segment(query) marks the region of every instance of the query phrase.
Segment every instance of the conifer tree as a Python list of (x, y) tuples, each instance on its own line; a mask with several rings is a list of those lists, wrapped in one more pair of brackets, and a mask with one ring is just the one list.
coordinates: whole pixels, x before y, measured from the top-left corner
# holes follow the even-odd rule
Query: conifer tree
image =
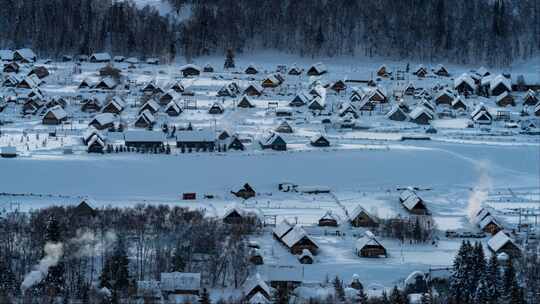
[(340, 301), (345, 301), (345, 293), (343, 285), (343, 282), (338, 278), (340, 277), (336, 276), (333, 281), (334, 291), (335, 289), (335, 294), (336, 298)]
[(211, 304), (211, 302), (209, 294), (206, 288), (203, 288), (203, 290), (200, 296), (199, 301), (200, 304)]

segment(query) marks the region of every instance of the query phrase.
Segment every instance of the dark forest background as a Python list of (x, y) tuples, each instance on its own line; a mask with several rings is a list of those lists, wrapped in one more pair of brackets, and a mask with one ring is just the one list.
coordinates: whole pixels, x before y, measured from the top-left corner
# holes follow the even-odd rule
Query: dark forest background
[[(530, 58), (540, 52), (540, 0), (530, 0), (317, 0), (166, 0), (175, 8), (170, 16), (161, 16), (153, 7), (137, 8), (132, 1), (94, 0), (0, 0), (0, 48), (31, 47), (42, 56), (56, 57), (65, 54), (91, 53), (97, 51), (109, 51), (115, 54), (163, 57), (185, 56), (189, 59), (205, 54), (223, 54), (228, 47), (240, 52), (263, 49), (272, 49), (307, 56), (335, 56), (346, 55), (371, 57), (375, 56), (430, 61), (450, 61), (459, 63), (482, 62), (489, 65), (508, 66), (512, 61)], [(175, 18), (176, 13), (190, 18)]]

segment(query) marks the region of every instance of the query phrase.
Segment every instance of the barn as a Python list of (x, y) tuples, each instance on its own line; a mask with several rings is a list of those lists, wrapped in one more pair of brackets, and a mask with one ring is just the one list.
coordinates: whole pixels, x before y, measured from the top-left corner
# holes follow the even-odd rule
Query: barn
[(478, 225), (481, 230), (492, 235), (496, 235), (499, 231), (503, 230), (503, 227), (497, 222), (493, 216), (489, 215), (488, 215), (481, 220)]
[(450, 75), (448, 71), (444, 65), (440, 64), (439, 65), (438, 64), (434, 70), (434, 73), (439, 76), (445, 77), (449, 77)]
[(435, 101), (436, 105), (440, 105), (442, 104), (447, 105), (451, 105), (452, 102), (455, 97), (452, 93), (446, 90), (443, 90), (437, 94), (435, 98)]
[(245, 150), (245, 146), (244, 145), (237, 135), (233, 135), (235, 136), (232, 136), (227, 147), (230, 150), (234, 150), (241, 151)]
[(454, 110), (461, 110), (465, 111), (467, 110), (467, 106), (465, 102), (463, 100), (461, 96), (457, 96), (459, 97), (454, 98), (451, 105)]
[(309, 102), (310, 98), (305, 95), (307, 94), (303, 93), (299, 93), (289, 102), (289, 106), (292, 107), (300, 107), (305, 105)]
[(523, 98), (523, 105), (533, 106), (537, 104), (539, 101), (538, 96), (537, 98), (536, 93), (532, 90), (528, 90), (524, 97)]

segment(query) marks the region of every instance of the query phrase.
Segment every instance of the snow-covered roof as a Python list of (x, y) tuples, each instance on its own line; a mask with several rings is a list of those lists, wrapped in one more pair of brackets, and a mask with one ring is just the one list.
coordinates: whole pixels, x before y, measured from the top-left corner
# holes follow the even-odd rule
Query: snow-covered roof
[(503, 92), (496, 97), (496, 101), (498, 102), (509, 96), (509, 95), (508, 91), (505, 91)]
[(334, 213), (330, 210), (329, 210), (319, 219), (322, 220), (333, 220), (339, 223), (341, 219), (340, 218), (338, 214)]
[(430, 117), (432, 119), (434, 116), (433, 112), (427, 108), (423, 106), (416, 106), (409, 114), (409, 115), (413, 120), (417, 118), (422, 114), (424, 113)]
[(490, 89), (492, 90), (496, 87), (501, 84), (505, 86), (510, 92), (511, 90), (511, 80), (507, 78), (502, 75), (498, 75), (490, 79)]
[(119, 96), (114, 96), (109, 100), (108, 104), (110, 103), (114, 105), (116, 108), (120, 110), (124, 108), (125, 107), (125, 103), (123, 99)]
[(321, 62), (319, 62), (314, 64), (308, 69), (313, 69), (318, 73), (320, 74), (327, 71), (327, 69), (326, 65)]
[(350, 218), (353, 219), (357, 218), (362, 212), (363, 212), (368, 215), (370, 214), (360, 205), (357, 205), (353, 210), (351, 214), (350, 213)]
[(286, 219), (285, 218), (282, 222), (277, 225), (276, 226), (273, 231), (274, 234), (280, 239), (290, 231), (293, 227), (293, 225)]
[(144, 117), (148, 122), (153, 123), (155, 120), (155, 118), (153, 114), (148, 110), (145, 110), (137, 117), (137, 121), (140, 118)]
[(243, 286), (243, 290), (245, 294), (248, 294), (254, 289), (258, 286), (265, 291), (268, 295), (272, 295), (272, 289), (262, 278), (259, 273), (256, 273), (256, 274), (248, 278), (245, 282)]
[(489, 75), (489, 71), (483, 66), (479, 68), (476, 72), (478, 75), (482, 76), (482, 77), (487, 75), (488, 73)]
[(170, 111), (171, 109), (177, 112), (180, 112), (181, 110), (177, 103), (173, 100), (172, 100), (166, 105), (165, 110), (166, 111)]
[(216, 138), (215, 132), (209, 129), (203, 129), (201, 130), (180, 130), (176, 132), (176, 141), (179, 142), (213, 142), (217, 139)]
[(36, 56), (37, 57), (35, 53), (31, 49), (27, 48), (23, 48), (15, 51), (15, 53), (20, 55), (22, 58), (30, 60), (35, 60)]
[(92, 120), (92, 121), (96, 121), (98, 124), (103, 125), (114, 122), (115, 118), (115, 116), (111, 113), (100, 113), (102, 114), (97, 114)]
[(290, 249), (292, 247), (303, 238), (307, 238), (309, 239), (315, 244), (314, 240), (312, 240), (304, 229), (299, 225), (295, 225), (292, 230), (283, 237), (282, 240)]
[(267, 276), (269, 281), (280, 282), (288, 281), (289, 282), (303, 282), (303, 272), (302, 267), (295, 265), (267, 265), (266, 270)]
[(376, 238), (370, 231), (366, 231), (364, 236), (356, 241), (355, 246), (356, 250), (359, 251), (365, 247), (368, 246), (380, 246), (384, 247)]
[(59, 106), (55, 106), (47, 111), (45, 115), (46, 115), (49, 113), (51, 113), (56, 119), (61, 120), (67, 117), (68, 115), (66, 111), (61, 107)]
[(479, 222), (479, 227), (482, 229), (484, 229), (488, 224), (493, 223), (497, 225), (498, 226), (500, 226), (493, 216), (489, 215), (488, 215)]
[(489, 248), (495, 252), (499, 251), (500, 249), (508, 243), (512, 243), (517, 246), (514, 242), (505, 232), (501, 230), (494, 236), (490, 239), (488, 240), (487, 244)]
[(406, 118), (406, 114), (401, 107), (398, 106), (400, 105), (394, 105), (389, 111), (386, 115), (387, 118), (393, 115), (397, 112), (401, 112)]
[(103, 78), (96, 86), (103, 86), (103, 85), (110, 89), (112, 89), (117, 86), (117, 81), (111, 77), (105, 77), (107, 78)]
[(94, 134), (88, 141), (87, 146), (89, 147), (95, 144), (96, 143), (103, 147), (105, 146), (105, 144), (103, 140), (98, 136)]
[(464, 73), (458, 77), (454, 80), (454, 89), (463, 83), (469, 84), (468, 85), (472, 88), (476, 87), (475, 86), (475, 82), (472, 77), (468, 74), (466, 73)]
[(421, 271), (414, 271), (405, 279), (404, 284), (405, 286), (412, 285), (416, 284), (416, 281), (418, 277), (424, 278), (425, 276), (425, 274)]
[(300, 253), (299, 259), (301, 259), (305, 257), (309, 257), (309, 258), (313, 259), (313, 254), (307, 249), (303, 249), (301, 255)]
[(130, 57), (125, 60), (128, 63), (133, 64), (137, 64), (139, 63), (139, 59), (135, 57)]
[(274, 144), (277, 140), (281, 140), (284, 141), (283, 139), (278, 133), (274, 132), (269, 132), (266, 136), (265, 135), (261, 141), (261, 143), (264, 145), (270, 145)]
[(203, 70), (197, 65), (193, 64), (187, 64), (182, 66), (181, 65), (180, 70), (183, 71), (189, 69), (194, 69), (200, 72), (201, 71)]
[(480, 103), (471, 113), (471, 118), (474, 120), (476, 120), (481, 117), (481, 115), (485, 113), (489, 118), (490, 119), (491, 119), (491, 115), (486, 106), (482, 103)]
[(158, 111), (159, 110), (159, 106), (157, 102), (153, 99), (150, 99), (146, 101), (146, 103), (140, 108), (145, 108), (149, 107), (153, 109), (154, 111)]
[(161, 273), (161, 289), (164, 291), (174, 291), (178, 290), (187, 291), (198, 291), (201, 287), (201, 277), (200, 273), (190, 273), (173, 272), (169, 273)]
[(110, 61), (111, 59), (111, 55), (108, 53), (103, 52), (101, 53), (95, 53), (91, 55), (91, 58), (98, 61)]
[(138, 130), (128, 130), (123, 133), (125, 142), (164, 142), (165, 140), (165, 135), (164, 133), (160, 131)]

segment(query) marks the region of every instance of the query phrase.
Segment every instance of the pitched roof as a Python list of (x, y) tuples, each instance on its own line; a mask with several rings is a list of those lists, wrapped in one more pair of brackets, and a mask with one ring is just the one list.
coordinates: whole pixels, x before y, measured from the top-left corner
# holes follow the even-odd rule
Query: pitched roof
[(273, 229), (273, 233), (279, 238), (281, 239), (284, 236), (291, 230), (292, 230), (293, 226), (287, 219), (285, 219), (280, 223)]
[(356, 250), (359, 251), (365, 247), (366, 246), (379, 246), (384, 247), (376, 238), (370, 231), (366, 231), (364, 236), (356, 241), (355, 246)]
[(215, 132), (209, 129), (203, 129), (201, 130), (180, 130), (176, 132), (176, 141), (179, 142), (213, 142), (217, 139), (216, 138)]
[(164, 142), (165, 140), (165, 135), (164, 133), (160, 131), (138, 130), (128, 130), (123, 133), (124, 140), (127, 142)]
[(488, 240), (487, 244), (489, 248), (495, 252), (499, 251), (500, 249), (508, 243), (512, 243), (513, 244), (517, 247), (517, 245), (505, 232), (501, 230), (494, 236), (490, 239)]
[(299, 225), (295, 225), (292, 230), (283, 237), (282, 240), (289, 248), (293, 247), (294, 245), (304, 238), (308, 238), (310, 241), (316, 245), (315, 241), (311, 239), (305, 230)]

